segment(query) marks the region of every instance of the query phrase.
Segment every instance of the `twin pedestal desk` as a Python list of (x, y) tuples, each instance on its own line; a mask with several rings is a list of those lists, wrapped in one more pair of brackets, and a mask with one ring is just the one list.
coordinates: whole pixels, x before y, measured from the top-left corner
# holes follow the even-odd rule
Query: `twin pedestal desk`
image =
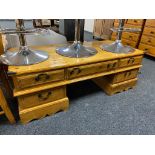
[(93, 47), (97, 49), (98, 53), (94, 56), (86, 58), (73, 58), (65, 57), (58, 55), (55, 51), (56, 47), (61, 45), (52, 45), (48, 46), (32, 47), (35, 49), (46, 51), (49, 53), (49, 58), (48, 60), (38, 64), (27, 66), (10, 66), (8, 71), (13, 72), (12, 77), (13, 82), (14, 86), (14, 97), (18, 98), (19, 115), (22, 123), (26, 123), (34, 119), (44, 118), (46, 115), (50, 115), (62, 110), (67, 110), (69, 106), (69, 100), (66, 94), (66, 85), (80, 81), (90, 79), (103, 89), (106, 94), (110, 95), (132, 88), (136, 85), (137, 80), (137, 76), (139, 69), (142, 65), (141, 64), (144, 52), (140, 50), (136, 50), (132, 53), (126, 54), (117, 54), (104, 51), (100, 49), (100, 45), (106, 42), (102, 41), (97, 41), (93, 42), (87, 42), (83, 44)]

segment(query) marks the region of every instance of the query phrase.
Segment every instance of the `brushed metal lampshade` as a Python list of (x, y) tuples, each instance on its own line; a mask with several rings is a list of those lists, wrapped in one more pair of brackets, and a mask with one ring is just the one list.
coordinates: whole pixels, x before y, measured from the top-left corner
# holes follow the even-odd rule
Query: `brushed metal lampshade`
[(116, 41), (110, 44), (104, 44), (100, 46), (101, 49), (106, 51), (114, 53), (119, 53), (117, 54), (122, 53), (129, 53), (135, 51), (135, 48), (125, 45), (123, 45), (121, 40), (122, 36), (122, 32), (124, 31), (131, 32), (136, 32), (141, 30), (138, 29), (124, 28), (125, 19), (120, 19), (119, 22), (119, 27), (117, 29), (113, 29), (111, 30), (117, 32), (117, 37)]
[(35, 51), (30, 49), (26, 46), (25, 48), (25, 46), (21, 46), (19, 51), (7, 51), (5, 54), (1, 55), (0, 60), (3, 63), (7, 65), (20, 66), (30, 65), (34, 64), (39, 63), (46, 60), (47, 58), (48, 60), (48, 53), (44, 52), (45, 51), (35, 50)]
[(101, 45), (101, 49), (105, 50), (106, 51), (114, 53), (119, 53), (117, 54), (122, 53), (129, 53), (134, 51), (135, 49), (129, 46), (125, 45), (122, 44), (121, 40), (117, 40), (111, 44), (109, 44)]
[(85, 57), (89, 57), (94, 55), (97, 54), (97, 50), (94, 48), (83, 46), (81, 42), (80, 41), (80, 19), (77, 19), (75, 23), (75, 39), (74, 43), (68, 46), (62, 47), (57, 48), (56, 51), (59, 54), (66, 57), (80, 58)]
[[(33, 64), (39, 63), (48, 59), (48, 53), (44, 51), (37, 50), (33, 50), (29, 49), (26, 45), (25, 33), (24, 22), (22, 19), (17, 19), (16, 22), (16, 30), (14, 32), (12, 31), (11, 30), (10, 34), (17, 33), (19, 37), (20, 45), (20, 47), (18, 51), (13, 51), (15, 52), (9, 51), (7, 51), (2, 55), (0, 57), (1, 62), (7, 65), (20, 66), (32, 65)], [(9, 32), (7, 33), (8, 35), (9, 33)]]

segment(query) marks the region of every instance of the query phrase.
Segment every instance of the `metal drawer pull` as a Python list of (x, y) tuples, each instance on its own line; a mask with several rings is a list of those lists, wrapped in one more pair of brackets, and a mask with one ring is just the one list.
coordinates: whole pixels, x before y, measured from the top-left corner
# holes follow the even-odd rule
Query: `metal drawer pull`
[(50, 77), (48, 74), (44, 73), (43, 74), (39, 74), (35, 79), (35, 81), (40, 81), (44, 79), (45, 81), (49, 79)]
[(154, 34), (154, 31), (149, 32), (152, 34)]
[(127, 75), (127, 72), (125, 72), (124, 75), (125, 79)]
[(132, 39), (132, 36), (129, 36), (130, 39)]
[(134, 58), (130, 58), (128, 61), (128, 64), (132, 63), (132, 65), (135, 61), (135, 59)]
[(113, 68), (115, 68), (117, 63), (115, 63), (117, 62), (113, 63)]
[(44, 96), (44, 95), (40, 93), (39, 95), (38, 93), (38, 98), (41, 100), (47, 100), (50, 96), (52, 93), (53, 92), (48, 92), (46, 96)]
[(79, 68), (74, 68), (71, 72), (70, 70), (70, 75), (71, 75), (75, 72), (77, 72), (77, 74), (81, 73), (81, 69)]
[(131, 76), (131, 72), (128, 72), (128, 77)]
[(135, 59), (133, 58), (131, 58), (132, 64), (135, 62)]
[(116, 62), (112, 64), (108, 64), (107, 66), (107, 69), (110, 69), (115, 68), (117, 63)]
[(107, 67), (108, 70), (110, 68), (110, 64), (108, 64)]
[(128, 77), (131, 76), (131, 72), (125, 72), (124, 75), (124, 77)]

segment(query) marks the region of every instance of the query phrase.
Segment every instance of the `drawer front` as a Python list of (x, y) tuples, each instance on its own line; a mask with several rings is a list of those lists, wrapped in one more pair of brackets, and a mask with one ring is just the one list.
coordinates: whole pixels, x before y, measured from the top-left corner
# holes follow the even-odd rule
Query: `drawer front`
[(145, 27), (143, 33), (143, 34), (153, 36), (151, 37), (155, 37), (155, 28), (147, 27)]
[(155, 46), (155, 37), (151, 37), (149, 36), (143, 35), (141, 39), (141, 43), (147, 44), (150, 45)]
[[(139, 37), (139, 34), (135, 33), (123, 32), (122, 37), (122, 38), (132, 41), (137, 42)], [(112, 38), (114, 38), (115, 37), (116, 39), (116, 33), (112, 33)]]
[(116, 33), (112, 33), (111, 38), (111, 40), (115, 41), (116, 39)]
[(154, 55), (155, 57), (155, 47), (148, 45), (140, 43), (142, 44), (139, 45), (139, 49), (140, 49), (146, 52), (146, 54)]
[(119, 63), (119, 67), (122, 67), (134, 65), (140, 65), (142, 61), (143, 56), (135, 56), (137, 57), (132, 57), (120, 59)]
[(86, 75), (88, 75), (101, 72), (110, 70), (114, 69), (118, 67), (118, 61), (116, 60), (112, 60), (114, 61), (110, 61), (99, 63), (88, 65), (81, 66), (69, 68), (67, 70), (68, 75), (68, 79), (70, 79)]
[(18, 101), (20, 109), (25, 109), (33, 107), (44, 104), (44, 103), (53, 102), (51, 101), (56, 101), (56, 100), (64, 98), (66, 95), (66, 89), (64, 85), (63, 87), (59, 87), (51, 89), (45, 90), (38, 92), (18, 97)]
[(139, 34), (135, 33), (124, 32), (122, 36), (122, 38), (124, 38), (128, 40), (137, 42), (139, 37)]
[(122, 37), (122, 42), (124, 45), (133, 46), (131, 47), (136, 47), (137, 43), (138, 42), (128, 40), (123, 38)]
[(18, 76), (14, 78), (14, 83), (16, 88), (24, 88), (40, 84), (44, 84), (44, 83), (57, 81), (62, 80), (64, 80), (64, 70), (58, 70), (54, 71), (44, 72), (38, 73), (22, 76)]
[(153, 19), (147, 19), (145, 25), (146, 26), (148, 26), (155, 27), (155, 20)]
[[(125, 24), (124, 27), (129, 28), (139, 28), (139, 29), (143, 26), (139, 25), (135, 25), (129, 24)], [(114, 27), (118, 27), (120, 25), (118, 23), (114, 23)], [(136, 32), (139, 33), (141, 32)]]
[(143, 23), (143, 19), (128, 19), (127, 22), (127, 24), (140, 25), (144, 24)]
[(113, 75), (112, 80), (112, 84), (118, 83), (124, 81), (132, 79), (137, 77), (139, 69), (136, 69), (132, 70), (123, 72)]

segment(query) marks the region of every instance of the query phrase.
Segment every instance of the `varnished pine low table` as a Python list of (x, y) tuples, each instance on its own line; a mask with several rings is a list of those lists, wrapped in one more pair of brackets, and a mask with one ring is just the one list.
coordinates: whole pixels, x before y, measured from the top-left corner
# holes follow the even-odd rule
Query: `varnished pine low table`
[(55, 113), (62, 110), (67, 110), (69, 106), (69, 101), (66, 95), (66, 85), (80, 81), (91, 79), (109, 95), (126, 90), (135, 86), (137, 81), (137, 76), (139, 68), (142, 66), (141, 64), (143, 56), (143, 51), (139, 50), (135, 50), (135, 52), (127, 54), (117, 54), (111, 53), (101, 50), (99, 46), (106, 41), (102, 42), (97, 41), (95, 42), (85, 42), (84, 45), (91, 46), (97, 49), (98, 53), (94, 56), (86, 58), (73, 58), (65, 57), (58, 55), (55, 51), (56, 47), (63, 45), (55, 45), (36, 47), (32, 47), (35, 49), (46, 51), (49, 53), (49, 58), (48, 60), (38, 64), (27, 66), (9, 66), (9, 72), (11, 72), (14, 86), (14, 97), (18, 98), (19, 111), (19, 115), (22, 123), (26, 123), (34, 119), (38, 119)]

